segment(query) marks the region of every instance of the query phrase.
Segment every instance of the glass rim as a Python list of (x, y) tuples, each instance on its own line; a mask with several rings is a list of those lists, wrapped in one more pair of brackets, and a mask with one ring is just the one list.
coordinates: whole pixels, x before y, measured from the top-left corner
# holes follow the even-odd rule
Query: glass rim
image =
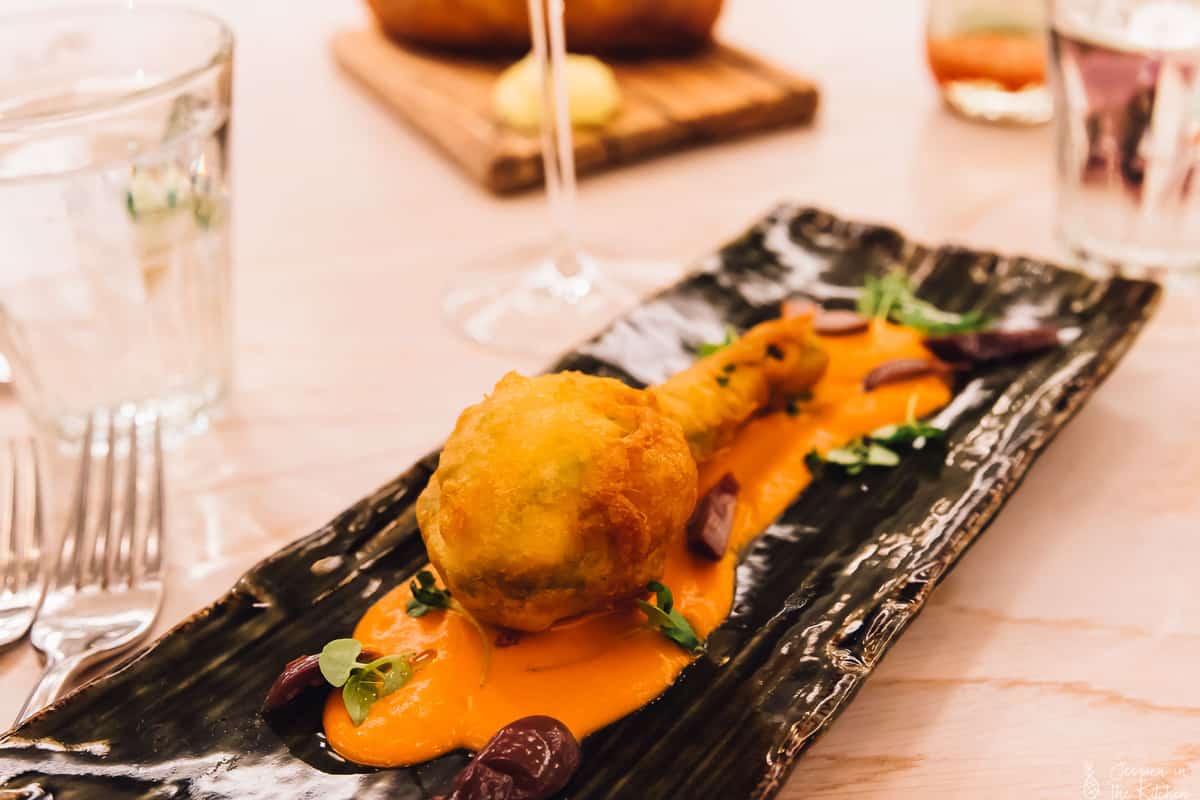
[(190, 19), (213, 25), (219, 40), (201, 61), (159, 81), (106, 99), (89, 102), (77, 107), (57, 112), (9, 115), (0, 114), (0, 131), (33, 130), (77, 123), (155, 98), (167, 95), (213, 68), (232, 60), (235, 36), (228, 24), (212, 13), (188, 6), (169, 6), (157, 3), (143, 3), (138, 0), (115, 0), (109, 3), (56, 5), (50, 8), (0, 13), (0, 29), (16, 24), (44, 21), (130, 16)]

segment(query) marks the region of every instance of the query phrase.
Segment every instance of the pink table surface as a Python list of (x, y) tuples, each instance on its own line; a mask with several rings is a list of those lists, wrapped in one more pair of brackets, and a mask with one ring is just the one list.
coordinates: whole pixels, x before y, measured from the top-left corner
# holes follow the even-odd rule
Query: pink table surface
[[(334, 29), (366, 20), (355, 0), (210, 0), (202, 4), (231, 21), (238, 34), (234, 138), (237, 390), (228, 417), (210, 434), (189, 444), (173, 461), (169, 593), (158, 628), (164, 630), (224, 592), (253, 562), (320, 525), (441, 441), (461, 407), (476, 400), (508, 368), (535, 370), (537, 362), (489, 354), (450, 333), (439, 317), (438, 296), (456, 264), (535, 239), (546, 220), (537, 194), (501, 201), (483, 193), (336, 70), (325, 43)], [(1200, 293), (1185, 286), (1169, 291), (1158, 315), (1124, 363), (1045, 455), (993, 526), (939, 589), (845, 714), (799, 762), (784, 798), (1200, 798), (1200, 567), (1200, 382), (1196, 378)], [(663, 159), (586, 181), (582, 209), (591, 234), (633, 252), (688, 261), (720, 244), (782, 198), (815, 204), (845, 215), (894, 224), (916, 237), (1062, 258), (1051, 236), (1051, 131), (983, 127), (945, 113), (924, 71), (920, 30), (923, 5), (915, 0), (816, 2), (731, 0), (721, 35), (820, 80), (825, 100), (815, 128), (782, 132)], [(24, 646), (0, 655), (0, 720), (11, 720), (38, 671), (34, 651)], [(0, 400), (0, 434), (21, 431), (25, 423), (13, 400)]]

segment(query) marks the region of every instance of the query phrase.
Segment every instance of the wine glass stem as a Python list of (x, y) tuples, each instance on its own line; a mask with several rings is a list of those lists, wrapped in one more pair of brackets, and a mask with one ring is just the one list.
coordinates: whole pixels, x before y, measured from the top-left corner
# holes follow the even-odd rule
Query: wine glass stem
[(576, 179), (572, 130), (566, 80), (566, 48), (564, 24), (564, 0), (528, 0), (534, 56), (541, 81), (543, 106), (541, 131), (544, 174), (552, 228), (551, 262), (561, 278), (577, 278), (584, 271), (578, 241), (576, 199)]

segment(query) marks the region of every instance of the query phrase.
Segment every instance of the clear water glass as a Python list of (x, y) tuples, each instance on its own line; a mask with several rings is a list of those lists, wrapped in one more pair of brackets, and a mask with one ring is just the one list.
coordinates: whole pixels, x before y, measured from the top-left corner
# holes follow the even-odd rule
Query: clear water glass
[(1097, 271), (1140, 274), (1164, 271), (1195, 271), (1200, 265), (1200, 175), (1196, 175), (1200, 143), (1200, 0), (1049, 0), (1052, 79), (1057, 103), (1057, 227), (1060, 238), (1084, 263)]
[(0, 15), (0, 348), (9, 361), (18, 396), (38, 426), (61, 438), (78, 438), (89, 415), (102, 408), (116, 415), (158, 413), (168, 433), (202, 428), (227, 397), (231, 378), (229, 186), (228, 157), (233, 36), (224, 23), (198, 12), (127, 4)]

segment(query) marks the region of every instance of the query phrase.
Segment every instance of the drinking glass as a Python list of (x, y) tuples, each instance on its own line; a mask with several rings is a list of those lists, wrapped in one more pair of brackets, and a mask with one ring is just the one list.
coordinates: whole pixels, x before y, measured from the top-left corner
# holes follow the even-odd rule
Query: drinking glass
[(528, 0), (533, 54), (542, 83), (543, 109), (541, 127), (543, 165), (549, 210), (550, 247), (534, 246), (516, 252), (500, 254), (457, 274), (443, 304), (450, 319), (467, 336), (494, 349), (546, 357), (560, 353), (576, 338), (595, 332), (638, 299), (627, 283), (653, 280), (670, 273), (670, 267), (656, 261), (609, 257), (584, 248), (578, 238), (576, 206), (576, 171), (565, 74), (566, 46), (564, 27), (564, 0)]
[(1196, 168), (1200, 147), (1200, 0), (1049, 0), (1052, 75), (1058, 109), (1057, 138), (1057, 225), (1059, 237), (1085, 264), (1104, 271), (1196, 270), (1200, 265), (1200, 196)]
[(0, 16), (0, 348), (9, 360), (18, 396), (36, 423), (53, 435), (74, 440), (97, 408), (116, 415), (157, 414), (168, 433), (200, 428), (228, 395), (231, 369), (228, 159), (227, 153), (233, 38), (225, 24), (202, 13), (124, 3)]
[(1051, 98), (1045, 84), (1044, 0), (930, 0), (927, 19), (926, 44), (928, 64), (948, 106), (965, 117), (991, 122), (1023, 124), (1040, 124), (1049, 120), (1053, 111)]

